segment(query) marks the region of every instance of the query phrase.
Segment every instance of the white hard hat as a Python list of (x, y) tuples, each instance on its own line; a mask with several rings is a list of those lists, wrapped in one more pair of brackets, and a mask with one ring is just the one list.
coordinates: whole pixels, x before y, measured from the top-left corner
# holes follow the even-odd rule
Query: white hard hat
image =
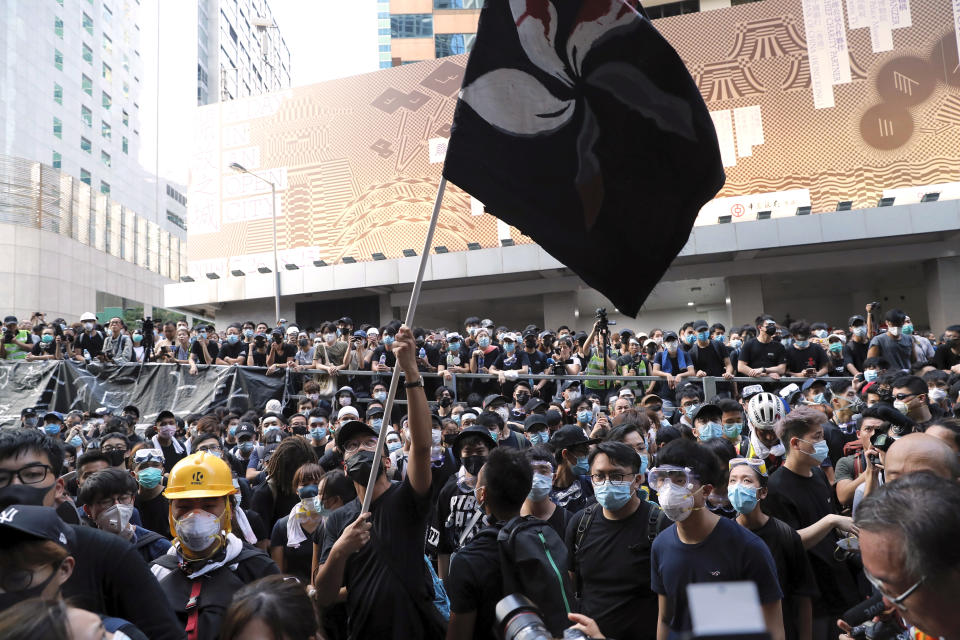
[(91, 312), (84, 312), (80, 317), (80, 322), (87, 321), (96, 321), (97, 319), (95, 314)]

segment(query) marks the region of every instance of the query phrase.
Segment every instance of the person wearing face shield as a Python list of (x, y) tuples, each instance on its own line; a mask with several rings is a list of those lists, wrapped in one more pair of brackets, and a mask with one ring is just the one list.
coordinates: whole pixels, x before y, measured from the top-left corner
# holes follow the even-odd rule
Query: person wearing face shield
[(174, 540), (169, 552), (154, 561), (151, 569), (188, 638), (199, 640), (212, 640), (218, 637), (223, 615), (233, 596), (242, 586), (266, 575), (279, 573), (277, 566), (267, 554), (239, 538), (232, 531), (232, 507), (230, 497), (236, 493), (229, 466), (219, 457), (202, 451), (186, 457), (173, 467), (164, 496), (170, 500), (169, 524)]
[(479, 425), (474, 425), (460, 432), (453, 441), (452, 452), (459, 465), (457, 473), (449, 477), (438, 493), (436, 517), (433, 527), (437, 534), (438, 574), (443, 580), (447, 577), (451, 555), (455, 553), (469, 541), (482, 527), (482, 511), (477, 504), (474, 491), (478, 472), (497, 443), (485, 428)]
[(721, 517), (707, 509), (707, 497), (724, 475), (718, 457), (704, 446), (680, 438), (667, 444), (657, 454), (657, 466), (647, 472), (649, 487), (657, 492), (660, 505), (667, 517), (675, 523), (660, 533), (653, 542), (651, 549), (651, 588), (658, 596), (658, 618), (657, 639), (692, 630), (692, 626), (687, 589), (688, 584), (702, 582), (747, 580), (756, 584), (766, 630), (774, 640), (783, 640), (785, 636), (781, 605), (783, 594), (779, 585), (777, 570), (770, 552), (761, 539), (731, 519)]
[(119, 536), (133, 545), (144, 560), (148, 563), (166, 553), (171, 545), (169, 541), (159, 534), (134, 524), (131, 520), (135, 509), (134, 504), (137, 491), (137, 482), (123, 469), (109, 468), (95, 473), (86, 479), (78, 497), (88, 521), (101, 530)]

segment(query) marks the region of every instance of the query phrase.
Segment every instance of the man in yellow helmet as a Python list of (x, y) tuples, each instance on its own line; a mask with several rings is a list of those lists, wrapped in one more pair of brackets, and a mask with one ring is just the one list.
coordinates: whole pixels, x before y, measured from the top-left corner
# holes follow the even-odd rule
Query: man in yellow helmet
[(235, 592), (248, 583), (261, 577), (279, 572), (278, 567), (265, 553), (231, 533), (232, 495), (236, 493), (229, 465), (218, 457), (204, 451), (184, 457), (172, 468), (164, 495), (170, 502), (169, 518), (170, 530), (174, 538), (170, 552), (154, 561), (151, 568), (184, 628), (189, 640), (215, 639), (218, 635), (222, 617)]

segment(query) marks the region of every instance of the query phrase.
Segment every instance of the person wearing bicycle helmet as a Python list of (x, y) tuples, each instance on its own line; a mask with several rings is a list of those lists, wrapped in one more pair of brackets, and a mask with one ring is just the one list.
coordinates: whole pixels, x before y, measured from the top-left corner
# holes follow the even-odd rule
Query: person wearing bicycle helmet
[(747, 418), (750, 429), (750, 442), (746, 457), (764, 460), (770, 473), (783, 463), (784, 447), (780, 442), (774, 429), (776, 425), (784, 416), (786, 412), (784, 405), (780, 398), (769, 392), (761, 392), (751, 397), (747, 407)]

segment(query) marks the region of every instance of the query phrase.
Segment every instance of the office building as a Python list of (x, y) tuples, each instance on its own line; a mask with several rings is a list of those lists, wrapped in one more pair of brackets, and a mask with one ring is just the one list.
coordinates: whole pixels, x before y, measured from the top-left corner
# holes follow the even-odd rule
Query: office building
[(267, 0), (198, 0), (198, 26), (197, 105), (203, 105), (280, 90), (290, 86), (290, 53), (275, 22)]

